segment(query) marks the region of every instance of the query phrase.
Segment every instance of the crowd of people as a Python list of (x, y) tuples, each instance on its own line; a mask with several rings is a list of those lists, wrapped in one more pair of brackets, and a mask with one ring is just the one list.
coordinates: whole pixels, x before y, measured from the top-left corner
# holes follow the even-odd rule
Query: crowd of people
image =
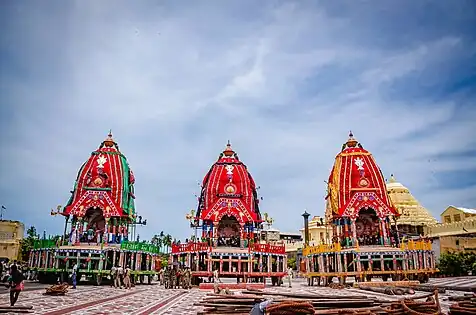
[(217, 246), (239, 247), (240, 247), (240, 238), (239, 238), (235, 236), (227, 237), (220, 236), (217, 240)]
[(191, 284), (191, 271), (189, 267), (183, 268), (179, 266), (169, 266), (162, 268), (159, 272), (159, 277), (160, 285), (163, 285), (167, 289), (173, 289), (182, 287), (184, 289), (191, 289), (192, 285)]
[(115, 266), (111, 268), (111, 275), (112, 285), (114, 288), (118, 288), (122, 289), (123, 287), (126, 289), (131, 289), (132, 284), (131, 277), (131, 270), (129, 266), (126, 266), (124, 269), (120, 264), (119, 266)]

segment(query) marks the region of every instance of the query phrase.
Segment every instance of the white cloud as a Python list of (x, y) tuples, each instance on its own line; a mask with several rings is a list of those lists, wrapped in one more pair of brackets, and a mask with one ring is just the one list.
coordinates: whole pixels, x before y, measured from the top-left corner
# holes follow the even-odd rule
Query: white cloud
[[(300, 228), (302, 209), (317, 215), (324, 211), (324, 183), (349, 129), (375, 156), (386, 176), (393, 172), (436, 217), (449, 204), (475, 208), (475, 187), (470, 185), (456, 190), (437, 177), (445, 171), (465, 171), (474, 178), (474, 156), (456, 156), (476, 145), (474, 121), (476, 113), (468, 104), (474, 103), (474, 95), (450, 89), (464, 79), (463, 74), (453, 72), (452, 65), (474, 62), (474, 38), (463, 32), (446, 32), (427, 38), (424, 27), (406, 35), (392, 29), (366, 28), (372, 21), (359, 21), (355, 16), (335, 15), (327, 8), (307, 7), (300, 3), (269, 5), (251, 10), (232, 5), (193, 5), (182, 7), (137, 5), (76, 2), (74, 6), (48, 11), (25, 6), (19, 14), (12, 11), (2, 44), (14, 60), (0, 74), (2, 93), (1, 103), (2, 123), (0, 202), (8, 204), (10, 216), (49, 230), (62, 231), (61, 223), (48, 218), (48, 209), (68, 199), (79, 166), (99, 144), (111, 127), (137, 178), (136, 192), (138, 209), (149, 223), (141, 234), (148, 237), (161, 229), (184, 238), (189, 232), (183, 215), (196, 205), (197, 186), (229, 138), (261, 188), (263, 197), (262, 210), (275, 218), (277, 227), (290, 231)], [(394, 84), (403, 80), (411, 88), (415, 83), (415, 78), (430, 85), (445, 82), (449, 90), (436, 100), (433, 93), (417, 98), (406, 97), (406, 87)], [(456, 157), (440, 159), (445, 153)], [(396, 97), (388, 98), (390, 88)]]

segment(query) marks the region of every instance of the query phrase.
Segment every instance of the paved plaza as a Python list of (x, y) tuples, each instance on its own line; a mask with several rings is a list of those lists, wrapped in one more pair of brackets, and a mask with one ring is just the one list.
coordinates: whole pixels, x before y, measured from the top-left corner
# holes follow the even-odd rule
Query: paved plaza
[[(195, 314), (200, 308), (194, 304), (209, 292), (195, 288), (189, 291), (180, 289), (166, 290), (157, 284), (138, 286), (130, 290), (120, 289), (114, 289), (108, 286), (80, 286), (75, 290), (71, 290), (64, 296), (44, 296), (45, 288), (33, 289), (21, 293), (18, 305), (26, 306), (31, 305), (35, 314), (46, 314), (50, 315), (69, 314), (121, 314), (144, 315), (149, 314), (188, 315)], [(314, 293), (345, 296), (352, 295), (370, 295), (389, 300), (399, 298), (377, 293), (351, 289), (340, 290), (318, 287), (308, 287), (301, 278), (293, 281), (293, 288), (284, 287), (270, 287), (266, 289), (273, 292)], [(453, 278), (431, 279), (430, 284), (435, 284), (465, 287), (476, 287), (476, 277), (467, 277), (465, 278)], [(465, 293), (448, 291), (440, 296), (440, 300), (444, 309), (447, 309), (450, 304), (447, 297), (454, 294), (461, 295)], [(8, 305), (8, 295), (5, 291), (4, 294), (0, 294), (0, 304)], [(427, 294), (420, 291), (415, 296)]]

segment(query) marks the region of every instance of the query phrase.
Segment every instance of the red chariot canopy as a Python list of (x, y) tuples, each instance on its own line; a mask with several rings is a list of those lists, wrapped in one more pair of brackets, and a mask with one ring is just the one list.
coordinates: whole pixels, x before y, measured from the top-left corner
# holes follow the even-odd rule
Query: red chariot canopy
[(221, 153), (218, 159), (213, 165), (203, 180), (196, 219), (216, 223), (225, 215), (234, 216), (240, 224), (261, 222), (261, 218), (259, 210), (257, 193), (255, 183), (246, 166), (239, 159), (237, 155), (232, 149), (229, 142), (225, 150)]
[(88, 209), (97, 207), (102, 210), (104, 217), (126, 217), (134, 215), (135, 211), (134, 202), (134, 184), (135, 180), (132, 172), (129, 167), (126, 157), (120, 152), (117, 143), (113, 140), (111, 132), (108, 136), (101, 144), (98, 150), (92, 152), (90, 158), (83, 164), (78, 173), (73, 192), (71, 197), (64, 209), (64, 214), (83, 217)]

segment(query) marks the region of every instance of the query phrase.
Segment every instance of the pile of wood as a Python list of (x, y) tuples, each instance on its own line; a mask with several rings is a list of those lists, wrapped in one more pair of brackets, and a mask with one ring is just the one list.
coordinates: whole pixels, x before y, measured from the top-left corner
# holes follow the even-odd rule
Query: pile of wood
[(67, 283), (63, 283), (63, 284), (54, 285), (46, 289), (45, 295), (61, 296), (66, 294), (68, 291), (69, 286)]
[(375, 292), (390, 295), (403, 295), (408, 294), (412, 295), (416, 293), (414, 290), (410, 288), (400, 287), (389, 287), (391, 286), (383, 287), (376, 287), (364, 286), (362, 285), (358, 287), (362, 290)]
[(328, 285), (329, 288), (334, 289), (344, 289), (352, 287), (349, 285), (343, 285), (338, 283), (334, 283), (334, 282)]
[(454, 297), (449, 297), (450, 301), (456, 301), (456, 303), (455, 303), (450, 306), (450, 310), (449, 314), (452, 315), (461, 315), (476, 314), (476, 294), (465, 294), (464, 296)]
[[(411, 299), (407, 298), (391, 301), (380, 301), (375, 298), (364, 296), (353, 296), (305, 294), (279, 293), (256, 290), (245, 290), (239, 295), (208, 294), (204, 299), (193, 305), (202, 307), (204, 310), (196, 314), (207, 314), (248, 315), (256, 304), (266, 301), (272, 301), (265, 308), (266, 315), (285, 315), (289, 314), (296, 315), (316, 314), (327, 315), (348, 315), (352, 314), (357, 315), (379, 315), (383, 314), (402, 315), (437, 315), (442, 314), (440, 305), (438, 299), (438, 291)], [(465, 304), (461, 306), (467, 307), (469, 305)], [(476, 313), (464, 313), (467, 314), (476, 314)]]
[(197, 314), (244, 314), (248, 315), (251, 310), (255, 304), (265, 301), (262, 296), (248, 295), (247, 296), (239, 295), (207, 294), (207, 296), (198, 303), (193, 304), (197, 306), (201, 306), (204, 308), (202, 312), (198, 312)]
[(249, 314), (254, 305), (270, 299), (274, 302), (266, 308), (267, 314), (293, 314), (298, 315), (303, 314), (314, 314), (316, 310), (327, 309), (338, 309), (346, 307), (353, 308), (367, 308), (380, 305), (376, 300), (365, 296), (350, 296), (348, 297), (307, 294), (276, 293), (257, 290), (245, 290), (239, 295), (210, 294), (194, 305), (204, 307), (203, 311), (197, 314)]
[(0, 306), (0, 313), (14, 313), (12, 314), (21, 313), (31, 313), (31, 312), (33, 308), (32, 306)]

